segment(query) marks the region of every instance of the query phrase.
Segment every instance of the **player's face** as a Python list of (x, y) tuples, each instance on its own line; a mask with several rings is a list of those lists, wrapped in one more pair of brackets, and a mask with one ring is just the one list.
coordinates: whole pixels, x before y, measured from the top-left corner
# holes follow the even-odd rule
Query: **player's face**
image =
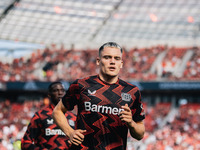
[(123, 63), (122, 58), (122, 54), (120, 49), (113, 47), (107, 47), (101, 52), (101, 56), (98, 58), (97, 59), (97, 65), (101, 66), (100, 67), (100, 75), (105, 76), (114, 77), (118, 77), (119, 72), (122, 67)]
[(56, 105), (60, 100), (61, 99), (62, 99), (65, 94), (65, 90), (63, 85), (61, 84), (57, 84), (53, 85), (50, 94), (49, 92), (49, 96), (53, 104)]

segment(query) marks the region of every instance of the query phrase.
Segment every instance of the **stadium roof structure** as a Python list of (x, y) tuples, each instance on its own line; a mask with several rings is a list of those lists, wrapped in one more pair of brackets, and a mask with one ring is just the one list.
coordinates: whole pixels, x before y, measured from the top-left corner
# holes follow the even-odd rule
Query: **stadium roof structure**
[(74, 45), (78, 48), (94, 48), (98, 47), (103, 43), (109, 41), (117, 41), (120, 45), (128, 47), (143, 47), (154, 46), (160, 44), (164, 44), (176, 46), (198, 46), (200, 43), (200, 0), (0, 0), (0, 39), (4, 40), (17, 41), (48, 45), (53, 43), (56, 44), (63, 44), (67, 47)]

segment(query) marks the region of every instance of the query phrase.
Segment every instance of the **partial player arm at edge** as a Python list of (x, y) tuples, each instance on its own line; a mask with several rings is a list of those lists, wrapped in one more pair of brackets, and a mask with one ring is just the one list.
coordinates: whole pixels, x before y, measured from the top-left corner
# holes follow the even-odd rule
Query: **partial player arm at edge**
[(42, 131), (40, 129), (42, 128), (38, 125), (41, 124), (41, 120), (38, 114), (39, 113), (35, 113), (33, 117), (32, 117), (25, 133), (22, 139), (21, 140), (21, 149), (24, 150), (30, 150), (35, 149), (33, 150), (40, 149), (42, 150), (42, 148), (36, 145), (35, 141), (38, 137), (40, 132)]
[(74, 130), (68, 123), (68, 121), (64, 114), (67, 110), (63, 104), (61, 99), (54, 109), (53, 112), (52, 116), (55, 122), (58, 126), (69, 138), (69, 143), (71, 144), (78, 145), (82, 143), (84, 139), (84, 137), (83, 133), (87, 131), (86, 130), (82, 130), (80, 129)]
[(66, 117), (65, 118), (65, 114), (67, 110), (63, 104), (61, 99), (58, 104), (55, 107), (53, 111), (52, 116), (55, 122), (62, 131), (69, 137), (71, 132), (73, 132), (73, 128), (68, 124), (68, 121)]
[(126, 122), (129, 129), (130, 133), (132, 137), (138, 140), (141, 140), (144, 136), (145, 130), (145, 126), (143, 121), (141, 121), (135, 122), (132, 118), (132, 113), (129, 107), (128, 108), (128, 104), (124, 104), (126, 105), (121, 107), (125, 110), (121, 112), (119, 117), (120, 117), (121, 120)]
[(145, 129), (144, 122), (143, 121), (137, 122), (132, 121), (131, 124), (128, 124), (129, 130), (132, 137), (138, 140), (140, 140), (144, 137)]

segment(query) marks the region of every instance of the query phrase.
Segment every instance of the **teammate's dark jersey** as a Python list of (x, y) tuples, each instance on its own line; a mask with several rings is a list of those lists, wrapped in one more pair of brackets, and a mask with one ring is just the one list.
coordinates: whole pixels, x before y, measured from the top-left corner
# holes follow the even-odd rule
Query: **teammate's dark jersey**
[(126, 150), (127, 136), (128, 128), (126, 124), (119, 119), (119, 114), (122, 110), (121, 106), (125, 105), (127, 103), (131, 110), (133, 115), (132, 117), (135, 122), (141, 121), (145, 118), (144, 111), (142, 107), (141, 99), (141, 95), (137, 87), (124, 81), (120, 79), (114, 84), (110, 84), (103, 82), (105, 81), (100, 80), (99, 76), (93, 76), (86, 78), (77, 80), (71, 84), (64, 97), (62, 101), (64, 105), (68, 110), (72, 110), (75, 105), (78, 105), (78, 112), (76, 124), (76, 128), (86, 130), (88, 132), (84, 133), (85, 137), (83, 143), (78, 147), (72, 146), (72, 149), (86, 149), (99, 150), (97, 149), (106, 150)]
[[(44, 150), (42, 149), (51, 150), (65, 150), (69, 148), (68, 140), (67, 136), (63, 133), (61, 129), (60, 130), (54, 122), (52, 117), (52, 113), (54, 108), (54, 105), (50, 104), (49, 106), (35, 113), (31, 120), (25, 133), (24, 136), (21, 141), (22, 142), (21, 147), (22, 145), (22, 150)], [(76, 116), (71, 112), (67, 112), (65, 115), (67, 118), (71, 126), (74, 127), (74, 123), (76, 119)]]

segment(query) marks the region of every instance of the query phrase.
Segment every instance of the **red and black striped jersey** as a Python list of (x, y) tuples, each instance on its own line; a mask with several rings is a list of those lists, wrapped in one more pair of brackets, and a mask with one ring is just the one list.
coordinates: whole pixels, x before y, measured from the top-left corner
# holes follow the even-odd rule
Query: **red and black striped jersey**
[[(21, 141), (21, 146), (22, 150), (65, 150), (69, 148), (68, 139), (68, 138), (62, 131), (54, 122), (52, 116), (52, 114), (54, 107), (53, 103), (48, 106), (35, 113), (31, 120), (25, 133), (24, 136)], [(76, 119), (76, 115), (71, 112), (67, 112), (65, 115), (68, 120), (70, 125), (74, 128), (75, 121)]]
[(71, 84), (65, 95), (62, 100), (63, 104), (68, 110), (72, 110), (76, 104), (78, 107), (78, 113), (76, 123), (76, 128), (86, 130), (85, 137), (83, 143), (78, 147), (72, 146), (72, 149), (112, 150), (125, 150), (126, 148), (128, 128), (126, 124), (119, 119), (119, 113), (123, 110), (121, 106), (128, 104), (132, 112), (132, 117), (135, 122), (142, 121), (145, 117), (144, 111), (141, 100), (141, 95), (139, 89), (135, 86), (131, 84), (120, 79), (114, 84), (109, 84), (103, 81), (97, 76), (91, 76), (87, 78), (77, 80)]

